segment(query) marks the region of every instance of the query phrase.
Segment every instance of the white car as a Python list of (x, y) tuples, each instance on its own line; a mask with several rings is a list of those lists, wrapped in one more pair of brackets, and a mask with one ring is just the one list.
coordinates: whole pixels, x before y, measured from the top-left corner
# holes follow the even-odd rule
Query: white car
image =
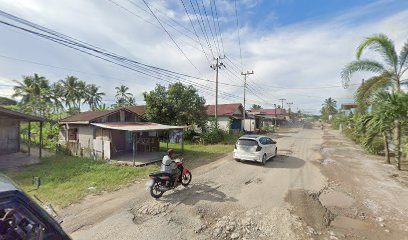
[(236, 143), (233, 156), (236, 161), (246, 160), (260, 162), (265, 165), (266, 161), (273, 157), (277, 156), (277, 150), (276, 141), (272, 140), (269, 136), (255, 135), (245, 135), (240, 137)]

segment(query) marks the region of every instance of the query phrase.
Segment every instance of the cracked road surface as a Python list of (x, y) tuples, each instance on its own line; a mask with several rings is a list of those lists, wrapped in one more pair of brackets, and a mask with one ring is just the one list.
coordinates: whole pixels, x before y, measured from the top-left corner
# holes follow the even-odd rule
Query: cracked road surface
[(63, 227), (75, 239), (225, 239), (297, 239), (293, 225), (301, 225), (299, 218), (292, 215), (289, 210), (290, 205), (285, 202), (285, 197), (290, 189), (303, 189), (317, 192), (324, 188), (326, 182), (319, 170), (311, 161), (318, 161), (321, 157), (319, 152), (322, 141), (322, 131), (315, 129), (292, 129), (286, 133), (282, 133), (275, 138), (278, 142), (278, 156), (272, 159), (264, 166), (255, 163), (234, 161), (230, 155), (208, 164), (192, 170), (193, 180), (189, 187), (185, 188), (181, 186), (173, 191), (166, 192), (160, 200), (155, 200), (151, 198), (143, 182), (131, 186), (112, 193), (90, 197), (63, 210), (62, 216), (64, 220)]

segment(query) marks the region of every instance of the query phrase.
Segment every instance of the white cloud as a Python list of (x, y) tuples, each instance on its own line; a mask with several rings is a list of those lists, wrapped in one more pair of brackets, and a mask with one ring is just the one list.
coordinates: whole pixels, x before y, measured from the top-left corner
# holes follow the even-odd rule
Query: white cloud
[[(283, 26), (270, 30), (255, 28), (248, 22), (242, 22), (241, 35), (244, 69), (254, 70), (256, 75), (249, 79), (257, 85), (252, 88), (257, 91), (257, 97), (248, 90), (248, 105), (264, 99), (268, 102), (260, 104), (269, 107), (283, 97), (294, 103), (296, 107), (317, 113), (325, 97), (333, 97), (341, 102), (352, 101), (352, 90), (339, 88), (315, 89), (285, 89), (269, 88), (264, 86), (287, 88), (305, 88), (336, 85), (340, 85), (340, 71), (347, 62), (354, 60), (355, 48), (364, 37), (381, 32), (388, 34), (400, 49), (408, 34), (408, 11), (399, 11), (392, 15), (371, 18), (370, 21), (361, 21), (361, 17), (380, 10), (384, 1), (363, 8), (344, 13), (331, 19), (308, 21), (288, 26)], [(124, 0), (113, 0), (144, 19), (154, 23), (156, 27), (107, 1), (87, 1), (73, 0), (69, 1), (37, 0), (8, 0), (0, 3), (0, 8), (4, 10), (58, 31), (112, 51), (121, 55), (149, 64), (193, 75), (199, 75), (175, 46), (153, 17)], [(104, 77), (12, 61), (0, 58), (1, 73), (0, 84), (4, 83), (4, 79), (18, 79), (22, 76), (36, 72), (56, 81), (72, 74), (100, 86), (107, 94), (107, 99), (113, 99), (115, 86), (122, 84), (128, 85), (138, 99), (142, 99), (142, 92), (153, 89), (156, 83), (164, 83), (101, 61), (32, 36), (0, 26), (1, 42), (0, 53), (9, 56), (98, 74)], [(239, 65), (239, 54), (233, 2), (227, 1), (217, 1), (225, 51)], [(172, 35), (204, 76), (213, 80), (215, 74), (203, 54), (199, 45), (181, 34), (169, 28)], [(170, 1), (159, 0), (148, 3), (161, 11), (156, 13), (161, 20), (167, 21), (162, 12), (192, 31), (190, 23), (179, 1)], [(251, 10), (262, 1), (245, 1), (237, 2), (242, 12)], [(221, 91), (242, 97), (243, 93), (242, 88), (220, 85)], [(222, 70), (219, 81), (241, 84), (238, 80), (232, 80), (230, 74)], [(209, 103), (214, 103), (214, 97), (202, 91)], [(195, 39), (193, 34), (175, 25), (181, 31)], [(224, 96), (228, 102), (237, 102), (241, 100)], [(215, 84), (195, 81), (212, 88)], [(358, 83), (363, 75), (356, 76), (353, 81)], [(229, 69), (234, 69), (227, 60), (223, 60)], [(143, 8), (143, 1), (132, 0)], [(198, 23), (195, 28), (201, 36)], [(203, 36), (200, 41), (207, 47)], [(272, 10), (270, 17), (273, 21)], [(245, 4), (251, 2), (250, 6)]]

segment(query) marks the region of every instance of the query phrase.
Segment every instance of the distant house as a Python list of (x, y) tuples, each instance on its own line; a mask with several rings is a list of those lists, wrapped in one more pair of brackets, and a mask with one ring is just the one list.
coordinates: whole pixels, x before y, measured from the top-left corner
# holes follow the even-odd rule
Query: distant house
[[(239, 133), (242, 127), (243, 112), (243, 108), (242, 104), (238, 103), (235, 103), (231, 104), (218, 104), (218, 109), (217, 113), (218, 117), (218, 122), (219, 128), (227, 131), (231, 130), (234, 133)], [(215, 116), (215, 105), (207, 105), (207, 113), (209, 117), (211, 117)]]
[(343, 103), (345, 104), (341, 104), (341, 109), (339, 110), (345, 114), (345, 115), (349, 115), (350, 113), (354, 113), (356, 108), (357, 108), (358, 105), (355, 103)]
[(132, 107), (124, 107), (108, 110), (83, 112), (60, 120), (61, 129), (60, 136), (60, 143), (68, 147), (71, 152), (87, 156), (100, 157), (103, 159), (124, 159), (124, 161), (134, 160), (136, 153), (150, 153), (159, 152), (160, 148), (159, 141), (159, 133), (166, 131), (167, 133), (172, 130), (180, 130), (182, 135), (183, 126), (171, 126), (148, 122), (144, 117), (145, 111), (145, 106), (134, 106)]
[(28, 144), (28, 154), (30, 154), (30, 137), (31, 135), (30, 130), (31, 122), (40, 122), (40, 140), (39, 157), (41, 157), (42, 151), (42, 130), (43, 122), (45, 122), (45, 119), (37, 117), (0, 107), (0, 154), (4, 154), (15, 153), (20, 151), (20, 123), (24, 122), (28, 123), (28, 130), (27, 134)]
[(248, 131), (255, 131), (260, 128), (266, 124), (273, 125), (285, 125), (289, 119), (289, 115), (285, 109), (279, 108), (275, 108), (277, 109), (260, 109), (248, 110), (248, 113), (249, 117), (247, 121), (246, 119), (245, 130)]

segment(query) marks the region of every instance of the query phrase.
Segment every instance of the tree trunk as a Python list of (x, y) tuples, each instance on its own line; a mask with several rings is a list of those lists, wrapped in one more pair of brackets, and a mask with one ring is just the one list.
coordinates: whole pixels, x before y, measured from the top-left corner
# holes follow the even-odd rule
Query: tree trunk
[(398, 120), (397, 119), (396, 126), (396, 141), (397, 139), (396, 148), (396, 153), (397, 169), (400, 170), (401, 170), (401, 154), (402, 156), (401, 147), (401, 122)]
[[(397, 169), (400, 170), (401, 170), (401, 154), (402, 156), (401, 147), (401, 122), (402, 121), (398, 120), (396, 122), (396, 135), (397, 141), (396, 148), (397, 154), (396, 152)], [(397, 80), (397, 93), (400, 93), (401, 91), (400, 80), (399, 76), (396, 80)]]
[(384, 143), (384, 148), (386, 163), (389, 164), (390, 164), (389, 148), (388, 137), (386, 133), (384, 131), (383, 135)]

